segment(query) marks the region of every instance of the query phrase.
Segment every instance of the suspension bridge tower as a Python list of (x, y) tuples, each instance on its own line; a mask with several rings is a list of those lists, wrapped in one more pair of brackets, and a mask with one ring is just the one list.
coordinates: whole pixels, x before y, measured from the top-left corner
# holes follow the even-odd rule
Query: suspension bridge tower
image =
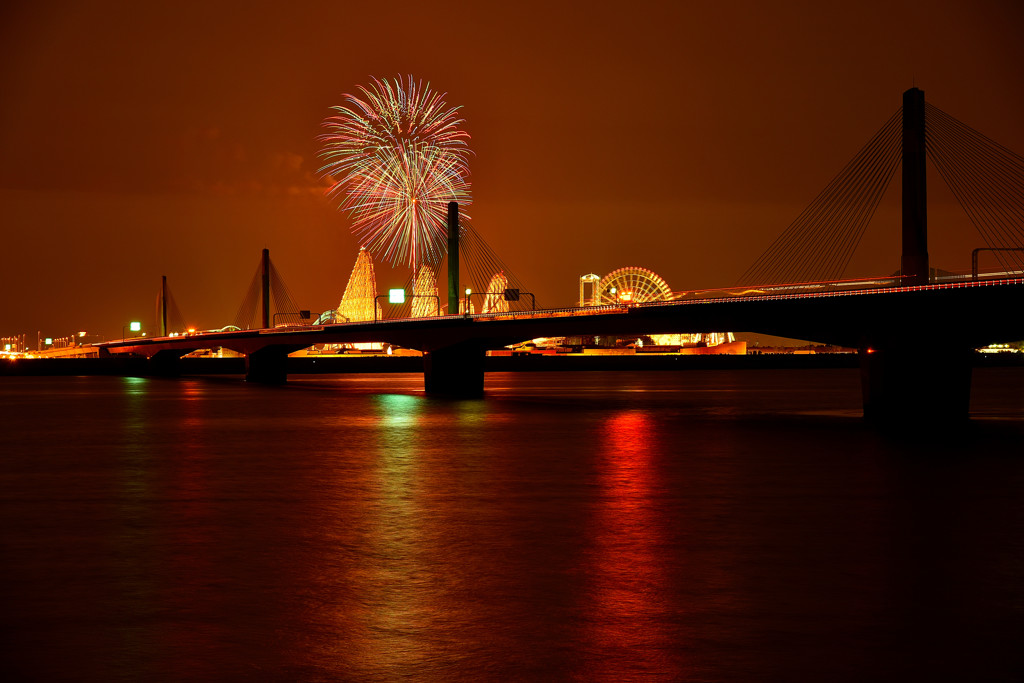
[(927, 243), (926, 137), (925, 128), (925, 105), (924, 92), (916, 87), (905, 91), (903, 97), (902, 128), (902, 238), (901, 283), (905, 286), (928, 284), (929, 279), (929, 261)]
[[(893, 423), (915, 423), (965, 419), (968, 414), (974, 348), (941, 321), (926, 318), (918, 310), (905, 310), (887, 321), (877, 321), (875, 326), (866, 332), (860, 346), (862, 393), (865, 417), (873, 421)], [(926, 140), (924, 92), (916, 87), (904, 92), (902, 118), (902, 242), (900, 280), (902, 286), (928, 285), (929, 281), (929, 261), (927, 241)]]

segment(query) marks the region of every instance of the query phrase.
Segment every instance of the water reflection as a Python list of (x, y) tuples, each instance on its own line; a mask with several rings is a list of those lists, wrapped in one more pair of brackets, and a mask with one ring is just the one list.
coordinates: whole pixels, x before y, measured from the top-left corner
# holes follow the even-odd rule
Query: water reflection
[[(606, 375), (487, 378), (508, 388), (482, 401), (440, 401), (425, 397), (405, 379), (388, 380), (383, 396), (362, 382), (268, 388), (226, 381), (95, 378), (10, 378), (0, 386), (0, 402), (13, 429), (0, 430), (0, 525), (6, 553), (0, 569), (6, 661), (32, 680), (678, 680), (914, 680), (1011, 680), (1020, 669), (1022, 497), (1024, 470), (1016, 453), (1022, 429), (983, 422), (963, 445), (888, 444), (840, 421), (791, 417), (808, 404), (822, 404), (821, 375), (743, 375), (764, 389), (755, 408), (709, 398), (722, 375), (624, 376), (625, 393)], [(744, 419), (722, 419), (711, 406), (740, 405)], [(773, 387), (779, 380), (803, 390), (792, 401)], [(1020, 393), (1020, 373), (1003, 380), (1006, 392)]]
[[(209, 432), (210, 408), (207, 400), (209, 384), (201, 380), (183, 380), (162, 388), (173, 393), (169, 401), (160, 403), (176, 437), (165, 464), (166, 536), (162, 543), (165, 550), (163, 577), (165, 583), (159, 587), (161, 608), (176, 618), (159, 620), (155, 638), (173, 652), (200, 652), (223, 640), (225, 628), (222, 620), (211, 618), (212, 613), (231, 610), (225, 603), (225, 593), (220, 586), (223, 567), (218, 565), (216, 528), (225, 522), (216, 505), (218, 494), (212, 484), (216, 440)], [(195, 657), (188, 666), (177, 665), (193, 676), (212, 676), (215, 669), (201, 657)], [(162, 653), (160, 666), (171, 666), (166, 653)]]
[(587, 678), (609, 680), (648, 675), (675, 677), (682, 673), (673, 648), (673, 636), (668, 630), (665, 596), (668, 580), (664, 564), (664, 540), (655, 459), (663, 447), (656, 423), (646, 411), (624, 410), (611, 415), (604, 423), (603, 448), (599, 462), (598, 483), (600, 490), (595, 502), (590, 565), (584, 573), (591, 578), (585, 626), (590, 651), (602, 653), (601, 667), (583, 672)]
[[(144, 378), (126, 377), (121, 380), (123, 403), (121, 410), (117, 476), (118, 491), (117, 500), (118, 519), (112, 540), (112, 551), (120, 584), (117, 593), (107, 597), (117, 606), (115, 610), (138, 615), (151, 615), (155, 608), (155, 567), (153, 527), (155, 523), (152, 503), (154, 483), (153, 454), (148, 446), (148, 431), (151, 421), (149, 393), (152, 381)], [(120, 628), (117, 633), (120, 641), (116, 649), (122, 659), (117, 666), (128, 671), (142, 672), (146, 661), (154, 657), (158, 641), (148, 628)]]
[[(488, 427), (504, 422), (506, 416), (494, 415), (483, 401), (438, 401), (414, 395), (386, 394), (372, 397), (372, 425), (364, 417), (359, 423), (372, 434), (361, 442), (367, 451), (367, 469), (373, 473), (360, 505), (367, 529), (353, 570), (333, 577), (344, 589), (335, 616), (338, 635), (345, 640), (332, 655), (332, 670), (342, 670), (354, 677), (404, 678), (414, 671), (421, 680), (445, 680), (454, 667), (472, 667), (474, 656), (502, 636), (494, 631), (508, 606), (494, 602), (488, 587), (503, 568), (495, 565), (494, 547), (504, 544), (495, 525), (484, 521), (475, 503), (489, 475), (486, 443)], [(498, 514), (498, 510), (488, 509), (486, 515)], [(337, 523), (352, 524), (352, 518)]]
[[(371, 409), (356, 422), (370, 434), (360, 439), (371, 475), (365, 495), (367, 534), (365, 551), (356, 556), (358, 564), (348, 575), (334, 577), (341, 584), (350, 583), (351, 596), (345, 597), (337, 606), (338, 633), (346, 639), (333, 654), (354, 675), (391, 670), (408, 670), (424, 654), (417, 643), (430, 626), (430, 594), (434, 588), (432, 577), (424, 568), (424, 558), (428, 553), (430, 512), (424, 509), (424, 494), (430, 475), (423, 467), (421, 446), (425, 437), (423, 398), (402, 394), (383, 394), (370, 397)], [(338, 519), (337, 523), (346, 524), (352, 521)], [(346, 449), (346, 456), (355, 456)]]

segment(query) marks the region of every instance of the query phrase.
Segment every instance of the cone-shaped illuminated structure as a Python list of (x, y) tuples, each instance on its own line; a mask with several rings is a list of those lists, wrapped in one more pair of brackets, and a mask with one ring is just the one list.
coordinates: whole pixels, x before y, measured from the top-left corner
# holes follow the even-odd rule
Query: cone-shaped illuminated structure
[(372, 258), (366, 250), (361, 248), (346, 287), (338, 308), (339, 320), (348, 321), (365, 321), (374, 319), (374, 311), (376, 291), (375, 273)]
[(415, 280), (412, 303), (412, 317), (417, 318), (440, 315), (436, 274), (429, 265), (423, 263)]

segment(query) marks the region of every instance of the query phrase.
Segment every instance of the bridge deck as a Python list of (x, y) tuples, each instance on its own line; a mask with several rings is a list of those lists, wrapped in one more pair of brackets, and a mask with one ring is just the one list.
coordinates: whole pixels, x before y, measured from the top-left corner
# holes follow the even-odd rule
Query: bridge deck
[(940, 330), (944, 327), (976, 346), (1024, 338), (1020, 311), (1024, 300), (1024, 277), (995, 280), (959, 281), (902, 287), (853, 288), (849, 283), (821, 283), (767, 287), (739, 292), (723, 290), (713, 297), (707, 292), (695, 292), (674, 300), (615, 306), (574, 307), (528, 311), (450, 315), (223, 332), (204, 332), (189, 336), (126, 339), (97, 345), (111, 352), (152, 356), (162, 351), (187, 351), (220, 346), (248, 354), (267, 347), (299, 349), (321, 343), (381, 342), (428, 351), (472, 341), (491, 349), (537, 337), (600, 334), (639, 334), (750, 331), (847, 346), (860, 346), (864, 339), (880, 335), (910, 333), (910, 327), (923, 325)]

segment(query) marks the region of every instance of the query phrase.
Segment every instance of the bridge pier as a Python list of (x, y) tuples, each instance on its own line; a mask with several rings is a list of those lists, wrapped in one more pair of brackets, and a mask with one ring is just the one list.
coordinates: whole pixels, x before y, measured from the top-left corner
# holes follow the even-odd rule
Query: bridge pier
[(268, 346), (245, 355), (245, 381), (271, 385), (284, 384), (287, 380), (287, 355), (296, 349), (288, 347)]
[(860, 347), (860, 361), (864, 416), (870, 422), (895, 426), (920, 426), (930, 424), (938, 425), (966, 421), (969, 414), (973, 351), (968, 345), (939, 343), (915, 346), (895, 343)]
[(176, 377), (180, 375), (180, 365), (179, 361), (182, 355), (189, 353), (190, 349), (179, 350), (175, 349), (171, 350), (162, 350), (147, 359), (147, 374), (151, 376), (162, 377)]
[(461, 398), (482, 398), (484, 385), (484, 361), (486, 349), (476, 344), (466, 343), (430, 351), (423, 354), (424, 372), (424, 386), (426, 393)]

